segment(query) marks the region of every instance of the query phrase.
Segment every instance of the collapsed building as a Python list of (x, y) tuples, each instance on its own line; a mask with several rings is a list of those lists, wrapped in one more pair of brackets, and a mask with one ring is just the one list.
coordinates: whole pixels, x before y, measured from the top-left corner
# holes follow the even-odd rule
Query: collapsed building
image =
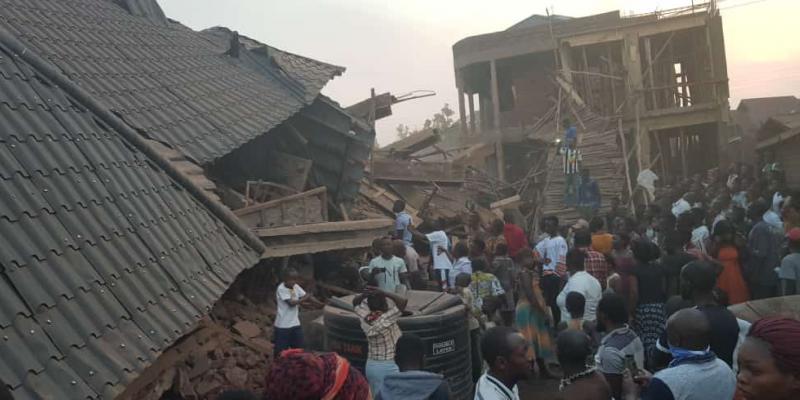
[(268, 305), (245, 312), (236, 304), (245, 302), (230, 286), (251, 288), (268, 299), (274, 279), (273, 268), (258, 267), (288, 265), (292, 256), (308, 257), (331, 250), (363, 249), (391, 229), (383, 211), (357, 216), (366, 167), (374, 144), (374, 103), (368, 117), (356, 117), (320, 92), (327, 82), (345, 72), (343, 68), (277, 49), (221, 27), (196, 32), (166, 17), (155, 0), (82, 0), (69, 2), (36, 0), (0, 2), (0, 175), (5, 183), (0, 200), (0, 224), (5, 242), (0, 253), (0, 334), (0, 387), (18, 399), (89, 398), (209, 398), (225, 387), (263, 387), (263, 371), (272, 350), (267, 329), (273, 309)]
[[(596, 137), (584, 152), (584, 160), (600, 183), (605, 198), (635, 191), (638, 172), (650, 169), (664, 179), (683, 177), (718, 166), (718, 150), (727, 139), (729, 91), (721, 16), (714, 2), (641, 15), (624, 16), (618, 11), (578, 18), (534, 15), (503, 31), (464, 38), (453, 46), (456, 85), (459, 93), (460, 124), (465, 145), (482, 142), (493, 144), (494, 150), (478, 163), (500, 181), (511, 182), (537, 174), (539, 190), (551, 194), (543, 196), (544, 202), (537, 202), (537, 197), (519, 193), (551, 214), (574, 218), (579, 215), (555, 204), (564, 190), (557, 176), (550, 185), (544, 171), (528, 171), (529, 159), (546, 158), (545, 166), (553, 163), (556, 147), (551, 144), (562, 135), (562, 121), (567, 117), (586, 138)], [(520, 145), (538, 142), (540, 156), (531, 156), (532, 151), (519, 152)], [(622, 183), (612, 178), (616, 174), (623, 177)]]

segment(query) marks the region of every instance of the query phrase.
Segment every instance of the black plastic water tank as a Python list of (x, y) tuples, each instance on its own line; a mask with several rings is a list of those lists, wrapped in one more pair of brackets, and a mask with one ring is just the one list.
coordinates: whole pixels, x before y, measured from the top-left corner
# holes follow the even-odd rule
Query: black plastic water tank
[[(472, 393), (471, 357), (468, 324), (464, 307), (459, 297), (443, 293), (424, 291), (408, 291), (407, 295), (409, 302), (406, 310), (408, 315), (401, 317), (398, 324), (403, 333), (412, 333), (422, 338), (426, 345), (425, 356), (425, 370), (442, 374), (448, 379), (455, 399), (469, 399)], [(356, 367), (363, 371), (367, 355), (367, 343), (358, 317), (352, 310), (352, 295), (334, 300), (324, 310), (327, 350), (336, 352), (346, 358)]]

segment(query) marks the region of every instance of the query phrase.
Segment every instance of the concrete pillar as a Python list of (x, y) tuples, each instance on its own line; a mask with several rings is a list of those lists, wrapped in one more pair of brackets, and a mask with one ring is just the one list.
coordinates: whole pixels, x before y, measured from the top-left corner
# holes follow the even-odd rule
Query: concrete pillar
[(458, 100), (459, 114), (461, 129), (462, 136), (467, 136), (468, 132), (467, 122), (466, 120), (467, 118), (464, 97), (463, 83), (460, 83), (458, 89)]
[(468, 93), (467, 96), (468, 96), (469, 118), (470, 118), (469, 125), (469, 130), (471, 135), (476, 135), (476, 120), (474, 100), (474, 93)]
[(502, 140), (501, 123), (499, 97), (499, 86), (498, 82), (496, 60), (492, 60), (490, 63), (491, 83), (491, 89), (493, 112), (493, 127), (497, 138), (496, 147), (496, 152), (498, 173), (498, 177), (501, 181), (505, 181), (505, 160)]

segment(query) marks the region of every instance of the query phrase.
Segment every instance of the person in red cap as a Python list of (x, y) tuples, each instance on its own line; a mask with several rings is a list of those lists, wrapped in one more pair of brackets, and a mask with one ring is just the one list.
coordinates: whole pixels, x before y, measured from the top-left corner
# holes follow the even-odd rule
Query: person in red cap
[(781, 280), (781, 292), (783, 296), (787, 296), (800, 293), (800, 264), (800, 228), (795, 227), (789, 230), (786, 236), (788, 241), (789, 254), (783, 258), (779, 270), (779, 277)]

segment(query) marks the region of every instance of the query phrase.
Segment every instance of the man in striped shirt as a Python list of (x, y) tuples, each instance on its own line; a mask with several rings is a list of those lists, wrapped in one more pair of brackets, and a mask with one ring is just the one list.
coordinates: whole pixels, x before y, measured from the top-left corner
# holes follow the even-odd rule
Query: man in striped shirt
[(520, 400), (517, 382), (529, 378), (531, 373), (531, 361), (528, 357), (528, 344), (524, 337), (514, 329), (501, 326), (488, 329), (481, 342), (481, 352), (490, 369), (480, 377), (477, 383), (474, 400)]

